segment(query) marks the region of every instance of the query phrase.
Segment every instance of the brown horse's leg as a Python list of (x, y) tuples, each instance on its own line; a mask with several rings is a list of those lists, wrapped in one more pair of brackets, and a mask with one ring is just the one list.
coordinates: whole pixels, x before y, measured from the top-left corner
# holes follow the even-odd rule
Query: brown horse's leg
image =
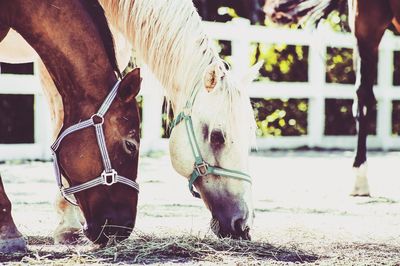
[[(59, 216), (60, 221), (54, 233), (54, 239), (56, 244), (68, 244), (76, 242), (80, 237), (81, 225), (79, 217), (81, 216), (80, 211), (77, 207), (71, 205), (59, 194), (56, 199), (55, 206), (56, 211)], [(63, 115), (63, 106), (61, 98), (56, 88), (54, 83), (44, 65), (41, 61), (39, 65), (41, 83), (44, 90), (44, 94), (48, 101), (51, 114), (51, 118), (53, 122), (53, 138), (55, 139), (62, 127)]]
[(18, 230), (15, 225), (11, 215), (11, 203), (8, 198), (5, 192), (1, 177), (0, 175), (0, 253), (25, 252), (26, 250), (26, 243), (22, 235)]
[(358, 136), (358, 142), (356, 155), (353, 166), (356, 171), (356, 182), (351, 196), (369, 196), (370, 194), (366, 172), (366, 149), (366, 141), (368, 133), (368, 128), (372, 119), (372, 111), (376, 103), (375, 97), (373, 91), (373, 87), (376, 76), (378, 53), (378, 47), (384, 32), (392, 19), (388, 1), (362, 0), (353, 8), (350, 8), (354, 13), (349, 16), (354, 18), (354, 27), (352, 27), (357, 41), (358, 62), (357, 67), (357, 98), (354, 102), (354, 111), (357, 122)]

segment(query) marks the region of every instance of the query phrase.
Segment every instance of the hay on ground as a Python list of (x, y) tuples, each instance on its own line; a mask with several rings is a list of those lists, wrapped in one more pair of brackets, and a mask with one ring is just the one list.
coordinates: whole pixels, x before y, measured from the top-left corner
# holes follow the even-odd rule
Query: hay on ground
[(33, 264), (47, 264), (58, 265), (75, 264), (129, 263), (127, 264), (136, 263), (144, 264), (157, 263), (180, 263), (198, 261), (214, 263), (219, 263), (228, 262), (233, 259), (236, 263), (241, 260), (244, 263), (253, 263), (270, 261), (297, 262), (313, 262), (317, 260), (319, 256), (299, 250), (295, 247), (277, 247), (264, 242), (257, 242), (227, 239), (218, 239), (212, 236), (195, 236), (187, 234), (178, 236), (157, 236), (153, 234), (136, 233), (132, 237), (116, 245), (109, 246), (104, 248), (93, 247), (93, 245), (66, 246), (54, 245), (51, 238), (40, 238), (32, 237), (28, 238), (29, 250), (27, 254), (19, 254), (8, 255), (8, 257), (0, 256), (0, 262), (12, 261)]

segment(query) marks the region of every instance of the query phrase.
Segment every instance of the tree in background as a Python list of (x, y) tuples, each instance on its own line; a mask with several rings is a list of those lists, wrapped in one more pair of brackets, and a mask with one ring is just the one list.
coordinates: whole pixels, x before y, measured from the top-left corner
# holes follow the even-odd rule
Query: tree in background
[[(226, 22), (230, 20), (234, 17), (238, 16), (249, 19), (252, 24), (259, 24), (263, 25), (265, 20), (265, 15), (263, 11), (265, 0), (192, 0), (202, 18), (207, 21)], [(226, 8), (225, 13), (221, 8)]]
[[(249, 64), (253, 64), (262, 59), (266, 62), (260, 71), (260, 81), (267, 81), (308, 82), (308, 47), (282, 44), (273, 44), (253, 43), (251, 47)], [(261, 137), (272, 136), (290, 136), (307, 134), (307, 115), (308, 103), (307, 99), (252, 99), (257, 123), (259, 128), (257, 135)], [(200, 13), (205, 20), (224, 22), (229, 20), (233, 17), (241, 16), (250, 19), (252, 24), (258, 24), (268, 26), (275, 26), (271, 21), (265, 20), (265, 16), (259, 16), (258, 20), (252, 19), (250, 14), (257, 14), (263, 4), (259, 1), (255, 0), (244, 1), (194, 0), (195, 5), (199, 8)], [(326, 60), (326, 83), (355, 84), (355, 72), (353, 66), (353, 49), (330, 47), (321, 56)], [(326, 122), (325, 135), (352, 135), (356, 133), (354, 120), (352, 114), (352, 100), (326, 99)], [(322, 22), (328, 25), (335, 31), (350, 32), (347, 17), (347, 4), (339, 10), (335, 10)], [(220, 55), (230, 63), (231, 47), (230, 41), (219, 41)], [(395, 53), (395, 70), (393, 74), (393, 85), (400, 85), (400, 53)], [(400, 134), (400, 119), (395, 119), (400, 116), (393, 113), (393, 134)], [(240, 2), (254, 3), (247, 5), (253, 10), (245, 10), (238, 3)], [(376, 129), (376, 122), (370, 126), (370, 132), (375, 135)], [(393, 110), (399, 110), (400, 104), (396, 100), (393, 104)], [(224, 7), (225, 14), (218, 14)], [(297, 25), (291, 25), (290, 28), (297, 28)]]

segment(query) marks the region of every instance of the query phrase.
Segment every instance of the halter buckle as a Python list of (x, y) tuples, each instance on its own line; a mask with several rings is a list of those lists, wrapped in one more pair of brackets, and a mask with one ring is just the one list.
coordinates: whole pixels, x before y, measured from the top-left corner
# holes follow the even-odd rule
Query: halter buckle
[(199, 164), (195, 164), (195, 170), (198, 174), (200, 176), (205, 176), (208, 172), (208, 170), (209, 164), (204, 161), (203, 162)]
[(101, 175), (101, 176), (103, 179), (103, 185), (111, 186), (112, 185), (116, 183), (117, 183), (117, 172), (113, 169), (109, 172), (103, 171)]

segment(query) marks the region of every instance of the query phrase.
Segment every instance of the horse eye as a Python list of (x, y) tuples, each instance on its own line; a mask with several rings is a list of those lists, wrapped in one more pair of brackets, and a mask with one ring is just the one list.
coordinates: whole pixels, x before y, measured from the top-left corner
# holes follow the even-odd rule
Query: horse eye
[(137, 147), (134, 142), (127, 140), (125, 140), (124, 143), (124, 145), (128, 153), (132, 154), (136, 153), (137, 149)]
[(211, 133), (210, 140), (212, 144), (217, 145), (223, 145), (225, 143), (225, 139), (223, 134), (221, 130), (213, 130)]

